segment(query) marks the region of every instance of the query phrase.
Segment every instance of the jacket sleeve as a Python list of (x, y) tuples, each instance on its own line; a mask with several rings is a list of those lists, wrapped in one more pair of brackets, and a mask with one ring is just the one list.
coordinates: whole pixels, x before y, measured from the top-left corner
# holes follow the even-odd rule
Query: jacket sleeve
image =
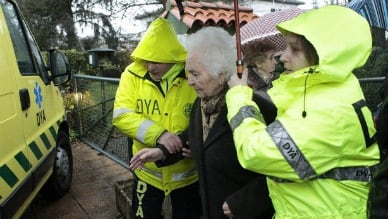
[(155, 161), (155, 165), (160, 168), (161, 167), (169, 166), (170, 165), (174, 164), (179, 161), (185, 158), (183, 156), (181, 153), (172, 153), (174, 154), (169, 153), (167, 149), (166, 149), (164, 145), (159, 144), (158, 143), (156, 147), (160, 148), (162, 150), (165, 157), (165, 158), (166, 159), (162, 160)]
[(386, 94), (381, 96), (385, 99), (380, 107), (380, 111), (379, 116), (376, 122), (377, 134), (377, 140), (379, 144), (381, 155), (381, 162), (373, 178), (371, 185), (371, 189), (369, 194), (368, 203), (368, 218), (372, 219), (377, 218), (375, 219), (384, 218), (388, 218), (388, 210), (387, 206), (388, 200), (388, 158), (387, 154), (388, 148), (388, 135), (387, 137), (388, 129), (388, 96), (386, 96), (388, 93), (388, 81), (386, 78), (385, 83)]
[(386, 98), (381, 104), (379, 108), (379, 113), (378, 118), (376, 122), (377, 135), (376, 135), (380, 150), (380, 156), (382, 161), (387, 155), (388, 157), (388, 134), (387, 136), (388, 130), (388, 97), (386, 97)]
[[(179, 161), (185, 158), (182, 154), (183, 153), (176, 153), (172, 154), (168, 152), (164, 145), (159, 144), (155, 145), (162, 150), (165, 157), (165, 158), (166, 159), (162, 160), (155, 161), (155, 165), (158, 167), (163, 167), (168, 166), (174, 164)], [(182, 142), (183, 146), (184, 147), (188, 148), (187, 140), (188, 141), (187, 131), (186, 131), (182, 133), (178, 135), (178, 136)]]
[(226, 200), (231, 210), (234, 217), (237, 218), (252, 219), (256, 218), (265, 219), (270, 219), (274, 216), (274, 211), (271, 200), (269, 194), (266, 181), (265, 176), (259, 174), (258, 177), (252, 180), (247, 184), (239, 190), (230, 195)]
[(271, 176), (293, 180), (299, 180), (299, 177), (282, 155), (272, 137), (267, 131), (267, 127), (266, 122), (262, 113), (257, 105), (253, 100), (253, 90), (247, 86), (237, 86), (228, 90), (226, 96), (226, 100), (228, 111), (227, 118), (230, 126), (233, 132), (233, 136), (238, 159), (240, 164), (244, 168), (264, 175)]
[(156, 145), (156, 142), (159, 137), (165, 130), (162, 126), (155, 122), (149, 119), (142, 114), (136, 113), (136, 103), (140, 86), (139, 88), (140, 81), (126, 69), (122, 74), (119, 85), (117, 89), (115, 99), (113, 113), (113, 117), (112, 121), (114, 126), (118, 128), (121, 132), (133, 139), (135, 139), (147, 145)]
[(368, 203), (368, 218), (373, 219), (388, 218), (388, 211), (387, 207), (388, 199), (388, 157), (386, 157), (384, 161), (380, 164), (373, 178), (371, 185), (371, 189), (369, 194)]

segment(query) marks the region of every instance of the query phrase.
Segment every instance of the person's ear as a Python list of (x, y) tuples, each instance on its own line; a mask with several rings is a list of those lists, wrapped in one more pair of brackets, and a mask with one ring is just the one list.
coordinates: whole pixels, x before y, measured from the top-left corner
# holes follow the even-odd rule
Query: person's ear
[(226, 81), (227, 80), (226, 77), (225, 73), (220, 73), (219, 76), (219, 84), (220, 86), (224, 84)]
[(261, 69), (262, 67), (261, 62), (257, 61), (255, 61), (255, 65), (256, 67)]

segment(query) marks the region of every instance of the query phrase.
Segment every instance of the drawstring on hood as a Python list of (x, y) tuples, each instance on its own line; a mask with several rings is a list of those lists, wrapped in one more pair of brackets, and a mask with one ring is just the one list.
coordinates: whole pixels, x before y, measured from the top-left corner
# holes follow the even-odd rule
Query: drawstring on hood
[[(280, 32), (284, 34), (289, 32), (304, 36), (313, 46), (316, 50), (319, 60), (319, 64), (306, 69), (302, 69), (279, 77), (282, 81), (278, 87), (280, 89), (270, 89), (269, 91), (271, 98), (275, 103), (278, 102), (284, 103), (277, 110), (286, 110), (293, 101), (295, 99), (303, 95), (303, 103), (302, 117), (306, 118), (307, 114), (306, 107), (307, 88), (322, 84), (341, 83), (345, 81), (350, 77), (355, 77), (352, 74), (353, 70), (365, 64), (371, 52), (372, 46), (372, 40), (370, 32), (370, 27), (367, 21), (356, 12), (351, 9), (345, 7), (333, 5), (329, 5), (319, 9), (303, 13), (292, 19), (278, 24), (277, 27)], [(350, 19), (335, 19), (342, 16), (352, 17)], [(333, 37), (332, 32), (338, 33)], [(332, 31), (321, 31), (323, 29)], [(283, 93), (286, 89), (287, 94)], [(275, 80), (274, 83), (279, 84)], [(319, 72), (318, 74), (312, 74)]]
[(307, 115), (306, 108), (306, 101), (307, 85), (307, 81), (310, 75), (314, 73), (318, 73), (318, 71), (317, 71), (311, 67), (310, 67), (308, 71), (306, 71), (307, 75), (305, 79), (304, 85), (303, 100), (303, 107), (302, 116), (304, 119)]

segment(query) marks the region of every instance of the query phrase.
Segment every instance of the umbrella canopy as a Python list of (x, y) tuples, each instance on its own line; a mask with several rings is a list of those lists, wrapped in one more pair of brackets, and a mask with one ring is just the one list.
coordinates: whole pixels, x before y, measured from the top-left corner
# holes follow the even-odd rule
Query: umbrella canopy
[(366, 18), (371, 26), (383, 29), (388, 30), (388, 13), (387, 0), (352, 0), (347, 6), (363, 16), (365, 18)]
[(284, 38), (281, 34), (276, 28), (277, 24), (295, 17), (303, 12), (303, 10), (296, 8), (287, 9), (266, 14), (248, 23), (242, 27), (240, 32), (241, 34), (241, 42), (243, 52), (244, 48), (248, 47), (250, 43), (252, 43), (263, 40), (268, 40), (274, 43), (276, 47), (276, 51), (283, 51), (286, 47), (286, 43)]

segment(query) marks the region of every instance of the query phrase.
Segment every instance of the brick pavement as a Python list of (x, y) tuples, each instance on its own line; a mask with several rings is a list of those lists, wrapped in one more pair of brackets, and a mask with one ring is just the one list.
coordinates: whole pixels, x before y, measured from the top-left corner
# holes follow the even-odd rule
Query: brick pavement
[(85, 144), (77, 142), (72, 144), (73, 156), (73, 178), (71, 190), (63, 197), (57, 201), (51, 202), (40, 196), (36, 198), (24, 215), (21, 219), (73, 219), (116, 219), (123, 218), (118, 211), (116, 205), (114, 184), (119, 181), (128, 180), (133, 177), (128, 170), (107, 157)]

